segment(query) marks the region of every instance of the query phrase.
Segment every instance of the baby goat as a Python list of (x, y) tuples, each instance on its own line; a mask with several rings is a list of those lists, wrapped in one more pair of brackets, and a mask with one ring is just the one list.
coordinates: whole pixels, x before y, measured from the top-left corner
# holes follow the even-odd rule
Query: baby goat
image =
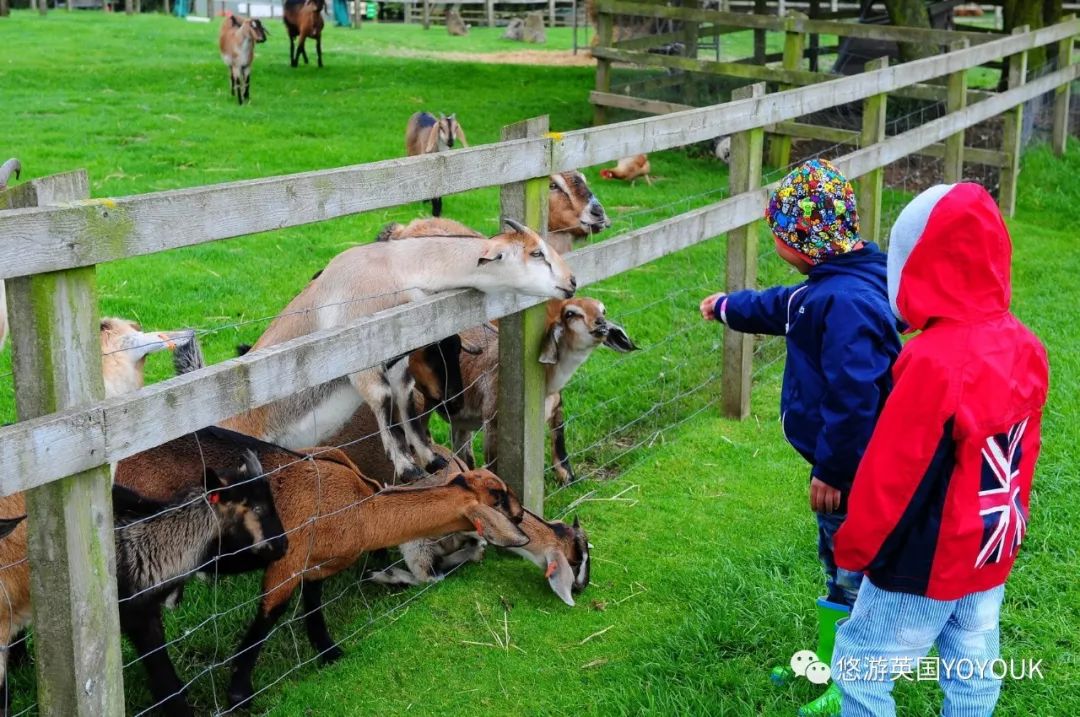
[[(308, 56), (305, 47), (305, 41), (309, 36), (316, 40), (317, 63), (319, 68), (323, 67), (323, 63), (321, 47), (321, 35), (324, 25), (322, 14), (325, 10), (326, 4), (325, 0), (285, 0), (283, 17), (290, 39), (290, 65), (297, 68), (299, 60), (302, 54), (305, 64), (309, 64)], [(299, 43), (295, 42), (299, 36)]]
[[(546, 366), (545, 416), (552, 433), (554, 471), (561, 482), (566, 483), (574, 480), (566, 446), (561, 391), (576, 370), (598, 346), (604, 345), (618, 352), (630, 352), (637, 348), (623, 328), (606, 320), (605, 306), (595, 299), (581, 298), (548, 302), (547, 326), (539, 361)], [(472, 437), (474, 431), (484, 429), (485, 464), (494, 469), (496, 460), (498, 383), (498, 328), (490, 324), (461, 333), (463, 340), (482, 348), (476, 356), (462, 356), (462, 379), (466, 388), (464, 406), (460, 412), (446, 415), (451, 424), (453, 446), (472, 465)]]
[[(406, 156), (413, 156), (445, 151), (454, 147), (455, 139), (463, 147), (468, 147), (465, 134), (454, 113), (447, 116), (440, 114), (437, 118), (429, 112), (417, 112), (410, 117), (407, 124), (405, 136)], [(440, 217), (442, 210), (442, 197), (431, 198), (433, 216)]]
[(222, 21), (219, 38), (219, 47), (222, 59), (230, 71), (230, 90), (240, 105), (250, 99), (250, 75), (254, 57), (254, 44), (266, 42), (267, 32), (259, 19), (248, 18), (230, 15)]
[(263, 561), (276, 560), (285, 554), (288, 542), (277, 516), (270, 486), (254, 453), (246, 453), (243, 465), (231, 473), (220, 476), (209, 468), (205, 471), (205, 486), (194, 486), (170, 505), (151, 500), (121, 485), (113, 485), (114, 512), (117, 522), (116, 547), (121, 629), (134, 645), (149, 676), (151, 695), (166, 714), (180, 716), (194, 715), (184, 698), (184, 687), (168, 655), (162, 615), (163, 603), (218, 551), (219, 543), (250, 546), (252, 554)]

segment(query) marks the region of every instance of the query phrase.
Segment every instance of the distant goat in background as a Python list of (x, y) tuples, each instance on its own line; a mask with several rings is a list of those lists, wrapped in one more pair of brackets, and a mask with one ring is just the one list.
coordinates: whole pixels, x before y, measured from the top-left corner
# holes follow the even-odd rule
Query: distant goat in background
[(309, 62), (305, 47), (305, 38), (312, 37), (316, 42), (317, 62), (319, 68), (323, 67), (321, 44), (321, 35), (324, 25), (322, 14), (325, 10), (326, 4), (325, 0), (286, 0), (284, 7), (284, 20), (290, 39), (290, 62), (292, 67), (297, 67), (301, 54), (306, 65)]
[[(455, 139), (463, 147), (468, 147), (465, 134), (454, 113), (446, 116), (440, 113), (438, 118), (427, 112), (417, 112), (410, 117), (406, 127), (405, 141), (407, 157), (443, 151), (454, 148)], [(431, 198), (433, 216), (440, 217), (442, 210), (442, 197)]]
[(254, 44), (267, 41), (267, 33), (260, 20), (231, 15), (223, 20), (219, 37), (219, 44), (222, 60), (230, 70), (230, 83), (231, 93), (236, 97), (239, 105), (250, 99), (250, 77), (254, 56)]

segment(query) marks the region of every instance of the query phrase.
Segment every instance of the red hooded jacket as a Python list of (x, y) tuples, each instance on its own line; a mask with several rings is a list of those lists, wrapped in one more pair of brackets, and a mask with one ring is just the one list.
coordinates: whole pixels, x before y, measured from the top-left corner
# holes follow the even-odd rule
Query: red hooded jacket
[(894, 310), (912, 329), (923, 331), (904, 346), (893, 369), (894, 385), (858, 469), (849, 502), (848, 517), (835, 537), (835, 560), (840, 567), (866, 573), (876, 587), (950, 601), (1004, 583), (1026, 532), (1031, 483), (1040, 447), (1041, 414), (1048, 390), (1048, 364), (1044, 346), (1010, 311), (1011, 238), (992, 198), (980, 185), (966, 183), (932, 188), (915, 199), (896, 221), (889, 258), (889, 288)]

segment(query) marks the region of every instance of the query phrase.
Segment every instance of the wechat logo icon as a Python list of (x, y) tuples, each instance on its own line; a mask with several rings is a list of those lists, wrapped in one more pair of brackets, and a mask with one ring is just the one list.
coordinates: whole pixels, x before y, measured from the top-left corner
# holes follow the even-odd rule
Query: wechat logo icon
[(831, 680), (831, 670), (830, 666), (819, 660), (815, 652), (811, 650), (802, 650), (795, 653), (790, 660), (790, 667), (797, 676), (804, 677), (814, 684), (825, 685)]

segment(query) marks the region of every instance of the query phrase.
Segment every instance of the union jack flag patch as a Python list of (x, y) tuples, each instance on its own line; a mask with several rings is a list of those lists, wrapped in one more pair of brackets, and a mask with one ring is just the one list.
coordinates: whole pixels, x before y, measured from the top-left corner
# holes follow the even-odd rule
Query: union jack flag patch
[(1021, 502), (1021, 488), (1019, 480), (1021, 456), (1021, 442), (1029, 420), (1025, 419), (1015, 425), (1006, 433), (997, 434), (986, 439), (982, 452), (982, 464), (979, 497), (979, 506), (984, 528), (980, 551), (974, 567), (981, 568), (1016, 554), (1026, 531), (1028, 514)]

